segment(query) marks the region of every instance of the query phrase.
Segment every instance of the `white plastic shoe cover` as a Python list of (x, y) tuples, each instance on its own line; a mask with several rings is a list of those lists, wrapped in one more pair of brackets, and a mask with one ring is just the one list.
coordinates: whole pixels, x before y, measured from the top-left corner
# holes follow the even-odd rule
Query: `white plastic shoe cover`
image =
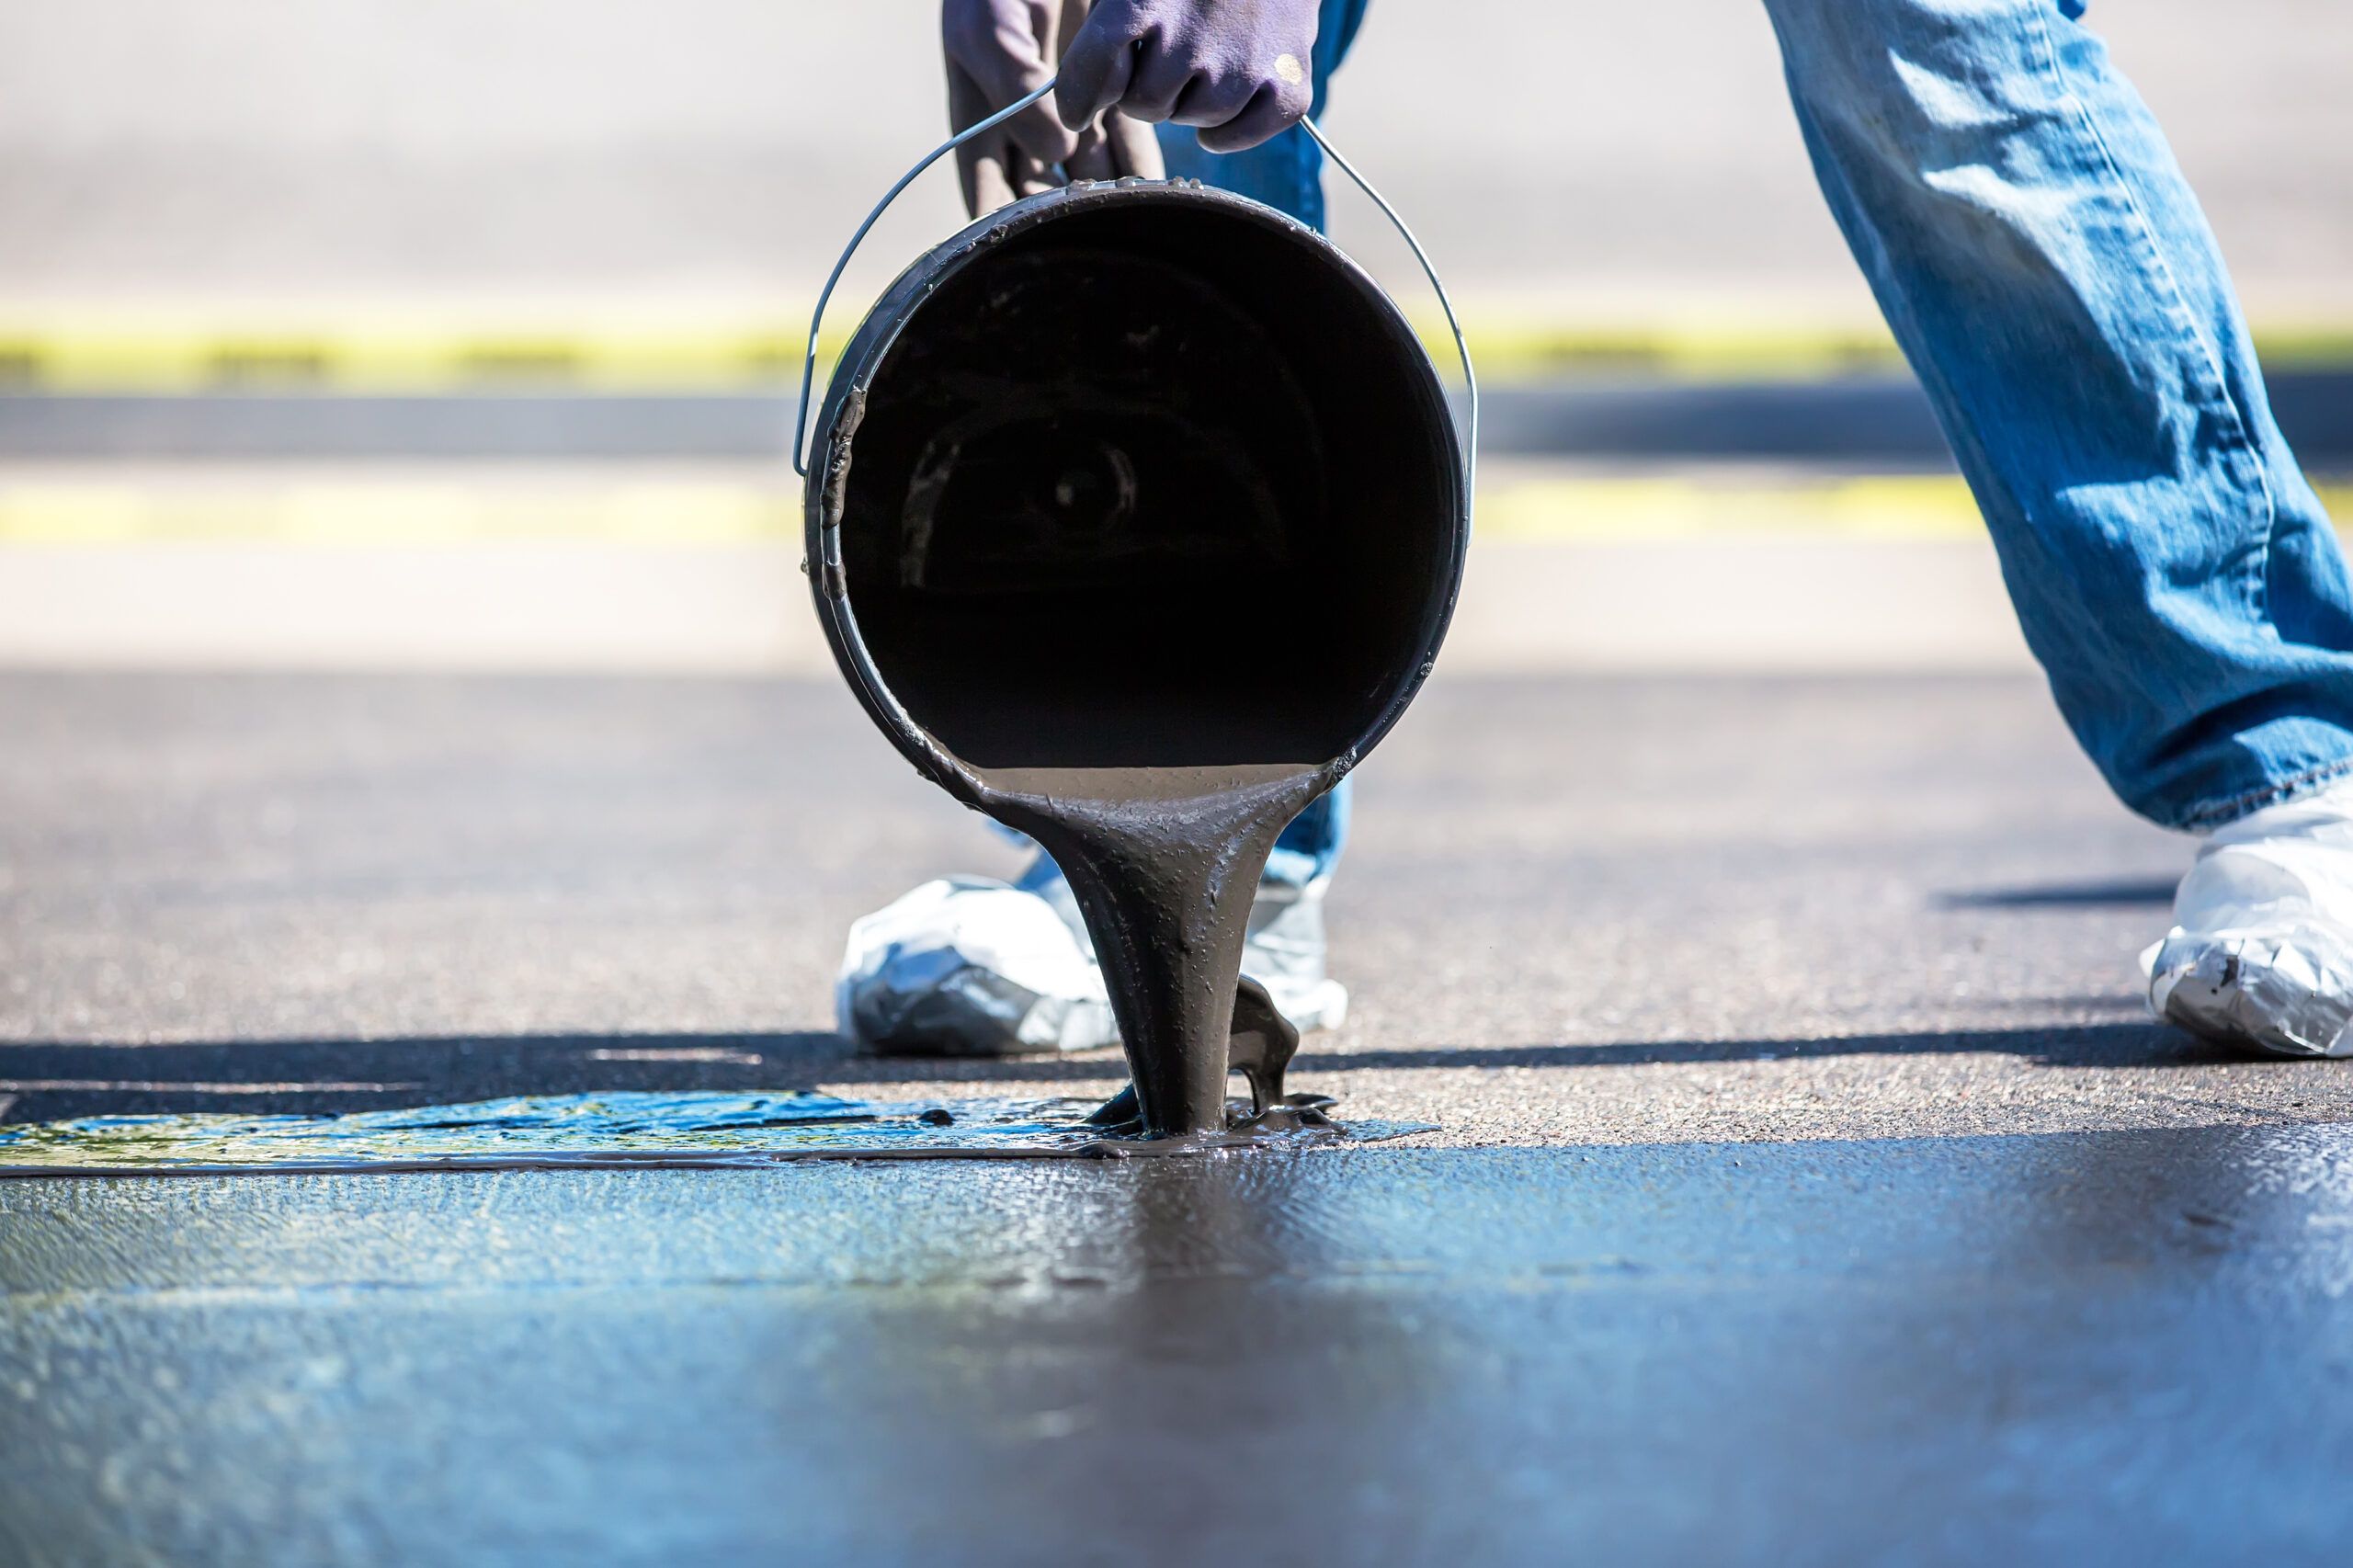
[(1117, 1043), (1117, 1031), (1099, 970), (1053, 909), (1038, 896), (993, 879), (959, 876), (929, 881), (851, 926), (835, 990), (837, 1027), (844, 1035), (868, 1051), (994, 1055), (1087, 1050)]
[[(1241, 972), (1262, 983), (1278, 1009), (1302, 1033), (1337, 1028), (1345, 1021), (1349, 998), (1346, 986), (1327, 975), (1324, 899), (1331, 879), (1327, 877), (1301, 885), (1262, 880), (1257, 888), (1246, 929)], [(1051, 862), (1041, 858), (1017, 885), (1046, 902), (1069, 926), (1086, 956), (1092, 961), (1097, 956), (1072, 888)]]
[[(1069, 885), (1042, 857), (1018, 886), (967, 875), (928, 882), (851, 926), (835, 987), (837, 1028), (857, 1045), (881, 1053), (999, 1055), (1090, 1050), (1119, 1044), (1117, 1026), (1091, 943)], [(1347, 1016), (1347, 991), (1325, 973), (1322, 881), (1302, 888), (1263, 882), (1257, 892), (1245, 941), (1243, 971), (1264, 983), (1278, 1008), (1302, 1031), (1337, 1027)]]
[(2174, 929), (2143, 955), (2153, 1012), (2195, 1033), (2225, 1043), (2295, 1056), (2353, 1056), (2353, 786), (2337, 785), (2321, 793), (2261, 810), (2216, 832), (2181, 884), (2176, 898)]

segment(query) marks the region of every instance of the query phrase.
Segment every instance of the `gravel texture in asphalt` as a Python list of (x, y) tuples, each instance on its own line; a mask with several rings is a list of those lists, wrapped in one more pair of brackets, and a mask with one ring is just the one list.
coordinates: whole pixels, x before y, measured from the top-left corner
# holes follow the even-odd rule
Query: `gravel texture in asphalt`
[(2353, 1437), (2342, 1394), (2353, 1263), (2353, 1144), (2344, 1128), (2212, 1129), (1857, 1142), (1357, 1153), (1116, 1165), (836, 1165), (762, 1171), (0, 1182), (0, 1558), (11, 1562), (386, 1562), (1562, 1563), (2341, 1562)]
[[(1112, 1092), (1123, 1074), (1116, 1052), (974, 1063), (850, 1058), (830, 1033), (830, 979), (847, 922), (927, 877), (954, 869), (1011, 875), (1022, 856), (907, 770), (833, 684), (688, 679), (27, 675), (0, 678), (0, 847), (6, 867), (0, 1085), (17, 1121), (120, 1110), (348, 1108), (597, 1087), (823, 1088), (855, 1094)], [(2138, 824), (2105, 793), (2029, 678), (1439, 680), (1362, 773), (1357, 835), (1331, 895), (1332, 967), (1355, 993), (1347, 1027), (1307, 1040), (1293, 1077), (1363, 1115), (1439, 1123), (1428, 1143), (1468, 1145), (1897, 1137), (2330, 1120), (2353, 1114), (2353, 1077), (2337, 1065), (2233, 1059), (2146, 1019), (2134, 958), (2160, 932), (2191, 843)]]
[[(1333, 895), (1334, 962), (1358, 996), (1349, 1025), (1310, 1042), (1296, 1077), (1358, 1114), (1438, 1121), (1438, 1133), (1366, 1148), (1119, 1162), (821, 1164), (753, 1171), (552, 1171), (0, 1180), (0, 1562), (673, 1562), (746, 1556), (882, 1562), (2041, 1562), (2341, 1560), (2353, 1432), (2341, 1386), (2353, 1308), (2353, 1079), (2343, 1065), (2227, 1059), (2143, 1019), (2131, 967), (2188, 850), (2110, 803), (2028, 680), (1441, 680), (1365, 771), (1358, 840)], [(1112, 1091), (1115, 1057), (951, 1065), (851, 1060), (827, 1030), (827, 979), (847, 921), (940, 869), (1011, 870), (1019, 857), (911, 775), (832, 684), (522, 677), (17, 675), (0, 679), (0, 1089), (14, 1120), (154, 1109), (341, 1110), (597, 1087), (827, 1088), (853, 1096)]]

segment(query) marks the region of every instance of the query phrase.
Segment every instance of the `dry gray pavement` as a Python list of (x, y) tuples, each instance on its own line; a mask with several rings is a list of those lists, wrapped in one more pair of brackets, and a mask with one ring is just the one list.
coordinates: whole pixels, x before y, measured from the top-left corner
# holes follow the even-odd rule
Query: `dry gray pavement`
[[(2130, 971), (2186, 850), (2109, 802), (2026, 677), (1441, 679), (1365, 773), (1358, 837), (1334, 902), (1335, 958), (1358, 1001), (1347, 1028), (1310, 1042), (1298, 1078), (1358, 1113), (1432, 1119), (1438, 1133), (1361, 1150), (1105, 1164), (840, 1164), (760, 1170), (0, 1181), (0, 1562), (2335, 1562), (2352, 1517), (2347, 1352), (2353, 1309), (2353, 1074), (2341, 1065), (2230, 1060), (2143, 1020)], [(830, 682), (47, 673), (0, 676), (0, 1087), (12, 1119), (175, 1108), (334, 1109), (589, 1086), (1108, 1091), (1109, 1057), (940, 1070), (847, 1060), (826, 1032), (826, 977), (845, 921), (928, 873), (1014, 860), (896, 761)]]
[[(369, 1105), (595, 1086), (809, 1086), (860, 1090), (939, 1079), (1108, 1094), (1120, 1082), (1117, 1054), (944, 1068), (847, 1059), (829, 1034), (829, 981), (847, 922), (934, 873), (1011, 870), (1019, 857), (901, 765), (833, 681), (53, 674), (0, 678), (7, 977), (0, 1010), (0, 1083), (16, 1119), (118, 1110), (292, 1108), (305, 1096), (172, 1091), (171, 1082), (415, 1085), (329, 1097)], [(2133, 954), (2159, 933), (2188, 843), (2143, 827), (2110, 801), (2072, 748), (2032, 677), (1773, 680), (1559, 677), (1441, 681), (1363, 775), (1358, 836), (1333, 896), (1334, 964), (1356, 993), (1349, 1026), (1308, 1046), (1299, 1075), (1363, 1114), (1438, 1122), (1425, 1143), (1465, 1146), (1900, 1137), (2353, 1119), (2353, 1074), (2332, 1065), (2230, 1061), (2142, 1017)], [(725, 1057), (718, 1062), (597, 1062), (616, 1044)]]
[[(74, 6), (13, 6), (0, 23), (0, 297), (161, 295), (168, 299), (487, 295), (523, 312), (548, 295), (807, 298), (856, 217), (930, 141), (942, 118), (933, 0), (480, 0), (456, 6), (389, 0), (84, 0)], [(1457, 284), (1483, 301), (1525, 293), (1602, 320), (1620, 303), (1711, 307), (1750, 320), (1795, 307), (1870, 320), (1870, 304), (1812, 186), (1758, 0), (1377, 0), (1327, 118), (1331, 130), (1402, 205)], [(2097, 0), (2090, 14), (2165, 121), (2260, 317), (2345, 313), (2353, 270), (2353, 12), (2336, 0)], [(956, 221), (952, 185), (936, 176), (875, 238), (851, 291), (887, 276)], [(1341, 201), (1338, 236), (1411, 277), (1360, 208)]]

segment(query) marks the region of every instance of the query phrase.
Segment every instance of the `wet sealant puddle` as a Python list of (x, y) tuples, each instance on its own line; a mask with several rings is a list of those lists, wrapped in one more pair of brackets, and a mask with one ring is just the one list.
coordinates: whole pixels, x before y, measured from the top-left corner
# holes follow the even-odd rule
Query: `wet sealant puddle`
[[(521, 1097), (334, 1116), (194, 1114), (98, 1117), (0, 1128), (0, 1176), (74, 1174), (155, 1175), (252, 1172), (301, 1173), (534, 1167), (724, 1168), (821, 1159), (926, 1158), (1086, 1158), (1189, 1152), (1116, 1135), (1088, 1122), (1096, 1102), (1064, 1097), (866, 1102), (808, 1092), (757, 1095), (624, 1091)], [(1360, 1120), (1324, 1122), (1315, 1125), (1253, 1127), (1188, 1151), (1305, 1147), (1381, 1141), (1430, 1129), (1421, 1124)]]

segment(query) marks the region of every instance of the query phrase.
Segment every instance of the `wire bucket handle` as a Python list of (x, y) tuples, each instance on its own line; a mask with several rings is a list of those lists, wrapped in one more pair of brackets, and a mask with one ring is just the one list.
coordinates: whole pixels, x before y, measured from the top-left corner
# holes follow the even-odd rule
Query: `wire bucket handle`
[[(817, 301), (809, 328), (791, 451), (795, 474), (805, 479), (809, 472), (806, 444), (818, 338), (824, 314), (841, 277), (869, 232), (905, 188), (941, 157), (1043, 99), (1057, 85), (1058, 75), (1026, 96), (956, 134), (928, 153), (894, 183), (858, 227), (828, 277)], [(1428, 280), (1442, 309), (1459, 355), (1466, 390), (1468, 414), (1464, 445), (1464, 506), (1468, 517), (1474, 487), (1480, 396), (1471, 356), (1451, 301), (1433, 264), (1409, 226), (1378, 190), (1331, 142), (1310, 116), (1298, 121), (1318, 146), (1383, 213), (1406, 243)]]

